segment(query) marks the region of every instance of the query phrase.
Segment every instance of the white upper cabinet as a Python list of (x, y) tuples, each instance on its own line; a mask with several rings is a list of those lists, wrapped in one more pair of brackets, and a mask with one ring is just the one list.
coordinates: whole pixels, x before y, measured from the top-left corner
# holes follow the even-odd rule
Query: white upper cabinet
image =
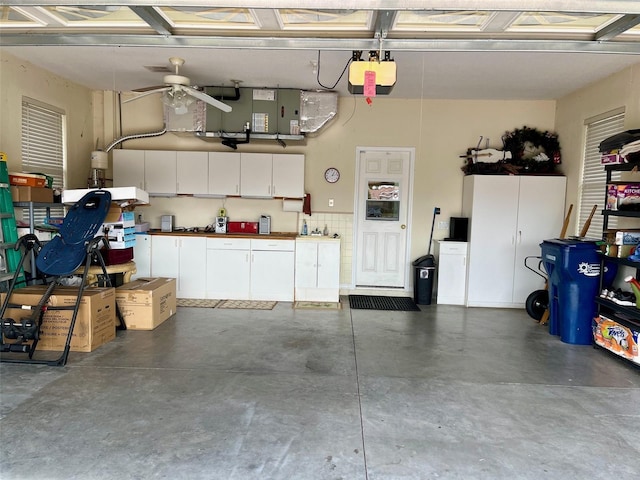
[(133, 186), (145, 190), (145, 165), (144, 161), (145, 155), (145, 150), (132, 150), (118, 149), (113, 151), (113, 183), (114, 187), (126, 187)]
[(175, 195), (177, 192), (177, 151), (165, 151), (147, 150), (145, 153), (145, 190), (150, 194), (163, 195)]
[(272, 197), (272, 154), (258, 153), (241, 153), (241, 185), (240, 192), (242, 196), (253, 197)]
[(305, 159), (303, 154), (273, 154), (272, 159), (272, 179), (273, 183), (272, 190), (272, 196), (277, 197), (301, 198), (305, 196), (304, 184), (304, 175)]
[(176, 170), (177, 176), (177, 194), (190, 194), (199, 195), (208, 194), (208, 152), (192, 151), (177, 151), (177, 166)]
[(208, 194), (213, 195), (232, 196), (236, 196), (240, 195), (240, 186), (241, 154), (236, 152), (209, 152), (208, 157), (209, 166), (208, 169)]

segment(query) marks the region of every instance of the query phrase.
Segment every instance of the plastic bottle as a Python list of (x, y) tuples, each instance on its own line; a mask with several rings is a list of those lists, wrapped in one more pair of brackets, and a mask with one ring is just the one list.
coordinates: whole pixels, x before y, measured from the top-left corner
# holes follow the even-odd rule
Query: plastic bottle
[(326, 223), (324, 227), (323, 234), (324, 236), (328, 236), (329, 233), (328, 228)]
[(303, 220), (302, 235), (308, 235), (308, 229), (306, 220)]
[(630, 286), (634, 293), (636, 298), (636, 307), (640, 309), (640, 283), (637, 279), (632, 276), (629, 276), (625, 277), (624, 281), (630, 284)]

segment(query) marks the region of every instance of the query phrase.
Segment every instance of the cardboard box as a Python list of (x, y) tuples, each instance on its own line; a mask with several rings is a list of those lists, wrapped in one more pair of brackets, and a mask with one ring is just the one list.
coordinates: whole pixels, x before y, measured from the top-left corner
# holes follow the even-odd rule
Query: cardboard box
[[(76, 352), (90, 352), (115, 338), (116, 317), (115, 300), (115, 288), (107, 288), (91, 287), (84, 290), (75, 325), (70, 350)], [(66, 340), (73, 310), (60, 310), (48, 309), (44, 315), (40, 339), (36, 350), (51, 351), (63, 351)], [(10, 300), (11, 304), (36, 306), (46, 290), (46, 286), (31, 286), (14, 290)], [(48, 302), (48, 306), (73, 306), (76, 302), (78, 287), (57, 287)], [(30, 316), (31, 311), (18, 308), (8, 308), (4, 316), (16, 320)], [(2, 301), (6, 294), (1, 294)]]
[(152, 330), (176, 313), (176, 280), (172, 278), (140, 278), (116, 288), (116, 300), (121, 313), (124, 319), (127, 329), (134, 330)]
[(47, 182), (47, 177), (43, 175), (38, 174), (34, 174), (14, 172), (9, 172), (9, 181), (10, 185), (24, 186), (39, 187), (44, 187)]
[(32, 202), (53, 203), (53, 190), (48, 188), (44, 188), (25, 186), (11, 186), (11, 191), (13, 202)]
[(640, 243), (640, 232), (632, 230), (627, 231), (616, 231), (615, 244), (618, 245), (636, 245)]

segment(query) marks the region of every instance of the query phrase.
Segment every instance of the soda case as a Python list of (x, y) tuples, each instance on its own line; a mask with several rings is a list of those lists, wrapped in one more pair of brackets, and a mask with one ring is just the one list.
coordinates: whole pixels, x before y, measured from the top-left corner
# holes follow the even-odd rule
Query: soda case
[(594, 319), (593, 328), (593, 336), (596, 344), (620, 356), (637, 364), (640, 364), (640, 359), (638, 345), (640, 338), (640, 332), (636, 329), (625, 326), (601, 314)]

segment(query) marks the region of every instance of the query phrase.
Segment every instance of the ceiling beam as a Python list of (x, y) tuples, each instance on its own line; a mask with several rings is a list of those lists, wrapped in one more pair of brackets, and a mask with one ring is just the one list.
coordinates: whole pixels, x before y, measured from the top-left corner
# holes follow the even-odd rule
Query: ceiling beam
[(520, 16), (521, 12), (494, 12), (490, 17), (486, 23), (482, 28), (483, 32), (497, 33), (501, 33), (511, 26), (514, 21)]
[[(339, 9), (370, 10), (450, 10), (513, 11), (582, 12), (625, 14), (640, 14), (640, 2), (627, 0), (340, 0)], [(278, 9), (283, 8), (326, 9), (336, 9), (336, 0), (219, 0), (215, 2), (215, 7), (254, 8)], [(91, 0), (90, 5), (139, 6), (156, 6), (160, 7), (191, 6), (211, 7), (211, 0), (188, 0), (182, 1), (170, 0)], [(41, 6), (49, 4), (53, 5), (76, 6), (84, 4), (78, 0), (59, 0), (55, 1), (37, 0), (3, 0), (3, 6)]]
[[(232, 48), (274, 50), (338, 50), (347, 51), (360, 50), (364, 51), (375, 50), (379, 47), (379, 41), (375, 39), (349, 38), (307, 38), (268, 37), (174, 36), (167, 37), (155, 35), (110, 35), (88, 34), (65, 35), (57, 34), (26, 34), (8, 33), (4, 31), (0, 36), (0, 43), (3, 47), (16, 46), (111, 46), (206, 48)], [(628, 54), (640, 55), (640, 46), (638, 42), (609, 42), (566, 40), (457, 39), (385, 39), (386, 50), (423, 52), (430, 51), (516, 51), (579, 53)]]
[(595, 34), (595, 40), (609, 40), (634, 27), (640, 23), (640, 15), (626, 15), (622, 17), (603, 28)]
[(388, 10), (384, 10), (376, 13), (375, 23), (373, 28), (374, 32), (375, 38), (385, 39), (389, 31), (392, 27), (394, 23), (397, 11)]
[(160, 35), (167, 36), (172, 35), (172, 28), (165, 18), (156, 11), (153, 7), (139, 6), (131, 6), (130, 9), (143, 20)]

